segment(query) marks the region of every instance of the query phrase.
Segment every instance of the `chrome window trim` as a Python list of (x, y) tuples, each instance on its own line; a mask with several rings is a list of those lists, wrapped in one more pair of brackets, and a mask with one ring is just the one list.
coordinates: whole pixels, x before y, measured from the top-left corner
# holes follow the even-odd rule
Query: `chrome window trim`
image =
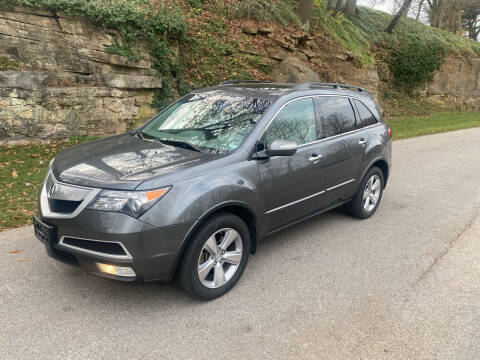
[(288, 207), (299, 203), (312, 198), (323, 194), (341, 187), (353, 182), (357, 180), (356, 179), (352, 179), (321, 191), (308, 196), (283, 205), (265, 212), (265, 215), (269, 214)]
[[(376, 122), (375, 124), (370, 125), (368, 126), (377, 125), (380, 123), (382, 123), (377, 118), (369, 107), (362, 101), (356, 98), (352, 97), (353, 100), (356, 101), (360, 102), (370, 113), (374, 118)], [(353, 104), (355, 107), (357, 111), (359, 117), (360, 117), (360, 113), (356, 104)], [(363, 129), (369, 127), (367, 126), (362, 128), (360, 129)], [(359, 119), (360, 121), (362, 120), (360, 119)]]
[[(133, 259), (131, 255), (124, 245), (120, 242), (114, 241), (109, 241), (92, 239), (82, 238), (74, 236), (63, 235), (59, 241), (58, 245), (62, 247), (89, 254), (115, 259), (126, 259), (131, 260)], [(124, 251), (126, 255), (116, 255), (105, 253), (95, 251), (78, 247), (64, 243), (64, 238), (69, 238), (96, 242), (111, 243), (115, 243), (120, 245)]]
[[(287, 105), (295, 100), (299, 100), (305, 98), (326, 97), (339, 97), (351, 99), (359, 101), (373, 114), (369, 108), (359, 99), (353, 96), (348, 95), (334, 94), (319, 94), (317, 95), (307, 95), (298, 97), (291, 99), (286, 102), (276, 111), (272, 117), (268, 122), (265, 128), (257, 138), (257, 142), (261, 141), (264, 134), (268, 129), (280, 111)], [(319, 143), (323, 141), (328, 140), (342, 136), (348, 135), (356, 132), (370, 128), (383, 124), (374, 116), (377, 121), (377, 123), (365, 127), (352, 130), (351, 131), (336, 135), (304, 144), (298, 145), (298, 148), (310, 145)], [(351, 104), (353, 112), (355, 113), (355, 110)]]
[[(259, 136), (256, 142), (260, 141), (266, 131), (267, 131), (271, 124), (275, 119), (280, 111), (282, 111), (285, 106), (294, 101), (303, 99), (308, 98), (312, 98), (312, 102), (313, 102), (313, 98), (317, 95), (305, 95), (307, 96), (302, 96), (291, 99), (284, 103), (273, 115), (271, 119), (270, 119), (265, 127)], [(314, 102), (312, 105), (315, 106)], [(315, 115), (315, 119), (316, 121), (316, 117)], [(285, 139), (283, 140), (287, 140), (289, 139)], [(315, 107), (314, 110), (315, 112)], [(297, 145), (300, 146), (302, 145)]]
[(375, 127), (381, 125), (381, 123), (378, 123), (370, 125), (369, 126), (357, 129), (344, 133), (325, 138), (312, 142), (297, 146), (300, 148), (301, 147), (319, 143), (333, 139), (335, 139), (342, 136), (350, 135), (363, 130)]
[[(75, 217), (97, 196), (101, 189), (92, 188), (69, 184), (57, 181), (51, 169), (48, 173), (42, 186), (42, 190), (40, 194), (40, 207), (43, 218), (64, 219), (70, 219)], [(51, 211), (48, 202), (48, 198), (46, 186), (47, 180), (50, 175), (55, 183), (60, 184), (64, 186), (86, 190), (90, 191), (87, 195), (79, 205), (72, 213), (68, 214), (56, 213)]]

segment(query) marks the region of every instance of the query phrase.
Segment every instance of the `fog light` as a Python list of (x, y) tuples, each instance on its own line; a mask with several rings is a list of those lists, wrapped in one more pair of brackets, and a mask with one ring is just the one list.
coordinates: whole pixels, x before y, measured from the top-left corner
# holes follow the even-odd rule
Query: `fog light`
[(135, 277), (136, 275), (135, 271), (132, 268), (107, 264), (100, 263), (96, 263), (96, 264), (98, 268), (101, 272), (113, 275), (125, 277)]

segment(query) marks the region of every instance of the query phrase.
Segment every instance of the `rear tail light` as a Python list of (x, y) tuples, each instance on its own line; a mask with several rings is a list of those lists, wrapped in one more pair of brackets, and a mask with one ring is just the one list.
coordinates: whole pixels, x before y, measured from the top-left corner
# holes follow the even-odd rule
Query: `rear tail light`
[(388, 131), (388, 135), (389, 135), (391, 139), (393, 135), (391, 128), (389, 127), (387, 131)]

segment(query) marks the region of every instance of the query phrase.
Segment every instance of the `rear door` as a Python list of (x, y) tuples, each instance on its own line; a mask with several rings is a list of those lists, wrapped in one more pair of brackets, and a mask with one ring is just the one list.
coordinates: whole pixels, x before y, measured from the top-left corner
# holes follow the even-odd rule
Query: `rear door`
[(266, 149), (273, 140), (288, 140), (297, 143), (298, 147), (297, 153), (292, 156), (280, 156), (258, 161), (265, 226), (267, 231), (272, 230), (315, 211), (322, 206), (322, 196), (325, 183), (325, 177), (320, 165), (324, 150), (324, 144), (316, 140), (318, 131), (313, 97), (304, 97), (289, 102), (279, 111), (265, 131), (262, 141)]
[(323, 165), (325, 173), (326, 199), (329, 203), (334, 203), (346, 199), (352, 195), (355, 190), (360, 177), (363, 164), (365, 160), (366, 148), (368, 141), (368, 134), (362, 129), (357, 129), (355, 112), (352, 102), (348, 97), (336, 96), (317, 96), (316, 103), (321, 129), (321, 139), (324, 139), (326, 153)]

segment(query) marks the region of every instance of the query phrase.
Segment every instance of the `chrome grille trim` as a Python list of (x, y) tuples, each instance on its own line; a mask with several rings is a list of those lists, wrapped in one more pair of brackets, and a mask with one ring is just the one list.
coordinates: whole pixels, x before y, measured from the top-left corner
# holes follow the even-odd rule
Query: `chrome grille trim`
[[(117, 259), (126, 259), (131, 260), (132, 256), (126, 248), (121, 242), (90, 239), (82, 238), (71, 236), (62, 236), (59, 241), (58, 245), (64, 248), (70, 249), (88, 254), (100, 256), (108, 258)], [(82, 240), (86, 240), (96, 242), (115, 243), (121, 246), (124, 251), (126, 255), (116, 255), (107, 253), (99, 252), (63, 243), (65, 238), (69, 238)]]
[[(68, 184), (57, 181), (54, 176), (52, 171), (50, 170), (47, 174), (46, 178), (42, 186), (42, 190), (40, 194), (40, 208), (43, 218), (55, 218), (70, 219), (76, 217), (97, 195), (102, 189), (88, 188), (86, 187)], [(64, 214), (66, 213), (57, 213), (50, 210), (49, 201), (48, 203), (47, 183), (52, 185), (52, 181), (57, 186), (57, 190), (52, 198), (59, 200), (63, 200), (82, 201), (72, 213)], [(65, 198), (69, 196), (72, 198)]]

